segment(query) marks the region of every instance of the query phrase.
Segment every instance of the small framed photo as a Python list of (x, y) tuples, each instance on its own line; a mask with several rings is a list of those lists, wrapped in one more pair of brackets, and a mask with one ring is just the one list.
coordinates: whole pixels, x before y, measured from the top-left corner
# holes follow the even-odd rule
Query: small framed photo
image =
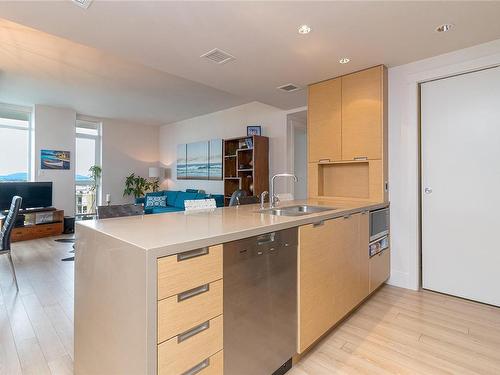
[(259, 125), (250, 125), (252, 126), (247, 126), (247, 136), (260, 135), (262, 134), (261, 126)]

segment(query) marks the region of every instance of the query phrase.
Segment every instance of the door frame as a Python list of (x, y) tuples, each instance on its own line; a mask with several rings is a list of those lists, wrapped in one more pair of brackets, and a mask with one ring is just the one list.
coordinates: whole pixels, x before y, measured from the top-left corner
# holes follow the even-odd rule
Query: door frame
[(419, 194), (419, 112), (420, 108), (419, 103), (418, 86), (421, 82), (500, 65), (500, 39), (497, 40), (403, 65), (389, 68), (389, 109), (388, 113), (389, 121), (389, 177), (390, 181), (389, 194), (391, 205), (391, 247), (392, 251), (391, 270), (391, 276), (388, 283), (400, 287), (416, 290), (420, 288), (420, 274)]
[[(293, 174), (295, 169), (294, 156), (295, 147), (294, 146), (294, 131), (295, 127), (299, 127), (293, 122), (293, 116), (299, 113), (308, 111), (308, 107), (302, 107), (286, 113), (286, 168), (288, 172)], [(287, 187), (287, 191), (294, 195), (295, 191), (295, 187), (294, 183), (290, 181), (289, 184), (291, 184)], [(306, 135), (307, 133), (307, 117), (306, 119)], [(307, 180), (306, 182), (306, 188), (307, 186)]]
[(418, 166), (417, 170), (418, 176), (418, 194), (417, 198), (418, 210), (418, 226), (417, 230), (418, 234), (418, 268), (417, 272), (418, 280), (418, 289), (423, 290), (423, 266), (422, 262), (423, 244), (423, 233), (422, 229), (423, 225), (423, 204), (422, 200), (423, 186), (422, 169), (423, 151), (422, 128), (422, 85), (426, 83), (447, 79), (459, 76), (500, 67), (500, 63), (485, 66), (460, 72), (456, 72), (442, 77), (431, 78), (417, 82), (418, 88), (418, 135), (417, 133), (418, 141)]

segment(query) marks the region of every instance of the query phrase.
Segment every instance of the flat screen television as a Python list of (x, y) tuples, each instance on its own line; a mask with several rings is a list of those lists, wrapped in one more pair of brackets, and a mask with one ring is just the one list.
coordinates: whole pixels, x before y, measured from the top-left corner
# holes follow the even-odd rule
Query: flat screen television
[(22, 202), (21, 209), (27, 209), (48, 207), (52, 207), (52, 182), (2, 182), (0, 185), (0, 211), (9, 209), (10, 207), (13, 196), (17, 195), (22, 197)]

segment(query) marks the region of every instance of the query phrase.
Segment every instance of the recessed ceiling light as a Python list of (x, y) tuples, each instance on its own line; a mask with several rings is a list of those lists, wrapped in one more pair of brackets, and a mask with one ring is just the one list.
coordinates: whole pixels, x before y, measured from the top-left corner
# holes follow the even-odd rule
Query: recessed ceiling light
[(346, 64), (350, 62), (350, 59), (345, 57), (343, 59), (342, 57), (339, 61), (339, 63), (344, 64)]
[(311, 31), (311, 27), (305, 24), (301, 25), (298, 29), (299, 34), (307, 34)]
[(438, 26), (436, 29), (437, 32), (446, 32), (452, 29), (454, 25), (452, 24), (445, 24)]

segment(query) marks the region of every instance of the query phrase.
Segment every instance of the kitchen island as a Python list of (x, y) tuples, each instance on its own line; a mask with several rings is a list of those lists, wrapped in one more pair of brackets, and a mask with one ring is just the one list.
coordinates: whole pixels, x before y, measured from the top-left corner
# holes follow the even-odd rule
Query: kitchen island
[[(386, 207), (388, 203), (373, 203), (364, 201), (310, 199), (306, 201), (285, 201), (282, 206), (302, 204), (332, 208), (324, 211), (300, 216), (277, 216), (261, 212), (258, 205), (253, 205), (216, 209), (212, 211), (172, 213), (79, 222), (76, 231), (75, 292), (75, 374), (117, 373), (124, 374), (181, 374), (198, 366), (201, 374), (221, 374), (223, 370), (222, 251), (225, 243), (295, 227), (299, 227), (298, 270), (297, 292), (298, 296), (297, 352), (304, 352), (327, 330), (372, 292), (376, 286), (369, 287), (368, 261), (368, 211)], [(349, 293), (349, 283), (345, 283), (342, 293), (349, 295), (349, 302), (338, 298), (334, 312), (336, 316), (329, 314), (326, 320), (313, 315), (329, 310), (330, 306), (312, 306), (304, 301), (321, 298), (317, 290), (310, 292), (308, 284), (327, 274), (314, 270), (310, 276), (307, 269), (319, 258), (314, 254), (312, 258), (306, 252), (331, 248), (331, 234), (335, 246), (352, 250), (354, 263), (366, 264), (366, 269), (358, 266), (352, 279), (356, 289)], [(196, 339), (183, 341), (181, 336), (190, 332), (205, 320), (210, 321), (209, 329), (204, 330)], [(186, 296), (190, 297), (201, 286), (205, 284), (210, 287), (181, 306), (179, 302)], [(328, 281), (314, 287), (329, 294)], [(354, 225), (346, 226), (352, 216)], [(349, 236), (343, 236), (341, 231), (349, 231)], [(328, 267), (328, 260), (323, 258), (322, 263)], [(389, 276), (384, 273), (381, 283)], [(339, 220), (340, 226), (332, 224)], [(311, 320), (314, 326), (307, 327)], [(388, 270), (388, 262), (383, 268)]]

